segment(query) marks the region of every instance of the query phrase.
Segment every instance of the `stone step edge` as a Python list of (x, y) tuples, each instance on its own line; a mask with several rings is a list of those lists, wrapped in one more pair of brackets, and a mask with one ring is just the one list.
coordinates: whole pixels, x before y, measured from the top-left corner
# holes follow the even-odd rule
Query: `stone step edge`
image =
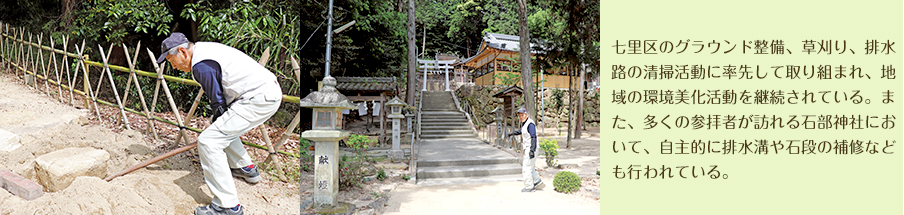
[(487, 165), (510, 164), (520, 165), (517, 158), (512, 157), (510, 158), (482, 159), (451, 160), (418, 160), (417, 166), (422, 167), (439, 167), (462, 166), (468, 166)]

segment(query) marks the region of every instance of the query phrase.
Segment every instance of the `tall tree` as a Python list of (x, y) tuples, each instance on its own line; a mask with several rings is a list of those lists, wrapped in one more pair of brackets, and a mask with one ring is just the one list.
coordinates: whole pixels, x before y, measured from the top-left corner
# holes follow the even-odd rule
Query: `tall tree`
[[(580, 69), (587, 65), (591, 68), (598, 68), (599, 50), (597, 46), (599, 39), (599, 2), (594, 0), (547, 0), (543, 2), (549, 10), (553, 23), (542, 19), (537, 19), (535, 23), (543, 25), (556, 26), (561, 22), (562, 30), (558, 33), (551, 33), (552, 40), (543, 45), (544, 57), (539, 59), (545, 65), (550, 65), (554, 68), (565, 68), (570, 76), (581, 75), (577, 72), (587, 72)], [(582, 110), (576, 110), (575, 105), (584, 101), (577, 102), (571, 99), (569, 113), (575, 111), (582, 112)], [(568, 134), (566, 148), (570, 148), (572, 135)], [(578, 90), (572, 88), (570, 95)], [(579, 80), (578, 84), (583, 85), (583, 80)], [(582, 117), (575, 120), (583, 121)]]
[(407, 40), (408, 54), (407, 58), (408, 64), (407, 72), (408, 76), (407, 81), (407, 92), (406, 92), (408, 104), (415, 104), (416, 80), (416, 71), (417, 69), (415, 39), (416, 30), (415, 25), (416, 25), (415, 21), (415, 0), (408, 0), (408, 12), (407, 35)]
[(536, 119), (535, 91), (534, 91), (531, 66), (531, 56), (530, 39), (528, 21), (528, 14), (526, 0), (518, 0), (518, 6), (519, 10), (518, 17), (519, 24), (520, 52), (521, 72), (522, 86), (524, 86), (524, 96), (525, 106), (529, 114), (531, 119)]

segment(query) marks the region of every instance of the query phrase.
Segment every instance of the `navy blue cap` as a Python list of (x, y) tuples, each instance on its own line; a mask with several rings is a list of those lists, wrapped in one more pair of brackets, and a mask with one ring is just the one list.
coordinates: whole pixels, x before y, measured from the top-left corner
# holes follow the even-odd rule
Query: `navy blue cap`
[(180, 45), (189, 42), (183, 33), (178, 32), (174, 32), (161, 43), (161, 52), (162, 52), (158, 58), (157, 59), (157, 64), (162, 63), (167, 55), (169, 50), (172, 48)]
[(527, 109), (523, 107), (522, 107), (518, 109), (517, 113), (523, 113), (527, 114)]

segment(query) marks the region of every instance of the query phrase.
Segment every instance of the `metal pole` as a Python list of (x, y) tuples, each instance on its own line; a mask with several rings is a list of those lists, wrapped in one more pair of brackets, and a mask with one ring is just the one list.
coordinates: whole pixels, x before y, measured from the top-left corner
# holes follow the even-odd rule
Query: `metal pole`
[(332, 28), (333, 0), (329, 0), (328, 18), (327, 35), (326, 51), (325, 62), (325, 77), (331, 77), (330, 74), (331, 49), (331, 42)]
[(544, 73), (542, 66), (541, 65), (540, 72), (540, 82), (541, 80), (540, 87), (540, 98), (541, 102), (540, 107), (541, 117), (542, 119), (540, 123), (541, 130), (541, 134), (545, 132), (545, 126), (546, 119), (544, 105), (544, 98), (545, 94), (544, 87), (544, 83), (542, 82)]

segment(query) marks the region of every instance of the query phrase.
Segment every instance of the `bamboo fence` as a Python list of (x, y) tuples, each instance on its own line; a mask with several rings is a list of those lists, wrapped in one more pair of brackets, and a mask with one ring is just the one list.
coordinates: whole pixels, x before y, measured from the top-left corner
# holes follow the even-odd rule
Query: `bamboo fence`
[[(179, 132), (174, 143), (178, 145), (184, 140), (188, 143), (187, 131), (199, 133), (204, 130), (187, 126), (197, 108), (203, 94), (199, 84), (195, 81), (163, 74), (165, 62), (157, 66), (155, 54), (147, 48), (146, 50), (154, 67), (154, 73), (135, 69), (141, 47), (140, 43), (135, 47), (133, 56), (129, 54), (129, 47), (121, 44), (129, 67), (109, 65), (109, 57), (115, 47), (111, 43), (105, 54), (103, 47), (98, 46), (102, 62), (91, 61), (85, 51), (85, 41), (81, 41), (81, 45), (68, 43), (72, 38), (63, 35), (63, 41), (54, 41), (52, 37), (44, 37), (42, 33), (35, 36), (23, 28), (10, 27), (8, 23), (0, 23), (0, 66), (22, 78), (24, 84), (50, 96), (54, 92), (60, 102), (74, 106), (75, 94), (82, 95), (85, 108), (93, 109), (95, 114), (100, 118), (99, 104), (118, 108), (120, 113), (115, 120), (131, 130), (131, 124), (126, 116), (126, 112), (142, 116), (148, 120), (147, 133), (152, 134), (154, 139), (160, 139), (152, 119), (178, 128)], [(275, 143), (271, 142), (265, 129), (259, 129), (262, 134), (264, 145), (242, 141), (245, 145), (264, 150), (270, 153), (265, 163), (272, 162), (277, 168), (282, 169), (274, 157), (277, 153), (297, 158), (301, 155), (280, 150), (300, 122), (300, 109), (295, 115), (292, 122)], [(168, 87), (168, 82), (198, 87), (199, 93), (194, 99), (189, 112), (183, 117), (178, 108)], [(176, 117), (176, 122), (155, 116), (156, 103), (162, 87), (170, 109)], [(139, 84), (139, 77), (156, 79), (154, 95), (149, 106)], [(111, 102), (98, 99), (97, 95), (106, 79), (117, 101)], [(123, 94), (116, 89), (117, 84), (113, 78), (113, 72), (129, 73)], [(140, 111), (125, 107), (128, 101), (131, 90), (137, 90), (142, 109)], [(91, 85), (91, 76), (90, 67), (101, 67), (102, 71), (97, 78), (95, 88)], [(282, 102), (300, 105), (300, 97), (283, 95)], [(291, 58), (295, 79), (300, 79), (300, 71), (296, 60)], [(270, 55), (268, 48), (258, 62), (262, 65), (266, 65)], [(81, 77), (82, 90), (75, 85)], [(70, 70), (70, 57), (75, 65), (74, 69)], [(37, 84), (37, 80), (44, 81), (43, 88)], [(45, 51), (49, 53), (49, 59), (45, 59)], [(49, 40), (49, 46), (45, 46), (44, 40)], [(69, 52), (71, 45), (75, 53)], [(68, 97), (63, 95), (68, 91)], [(55, 92), (51, 85), (56, 87)], [(56, 48), (61, 44), (61, 49)]]

